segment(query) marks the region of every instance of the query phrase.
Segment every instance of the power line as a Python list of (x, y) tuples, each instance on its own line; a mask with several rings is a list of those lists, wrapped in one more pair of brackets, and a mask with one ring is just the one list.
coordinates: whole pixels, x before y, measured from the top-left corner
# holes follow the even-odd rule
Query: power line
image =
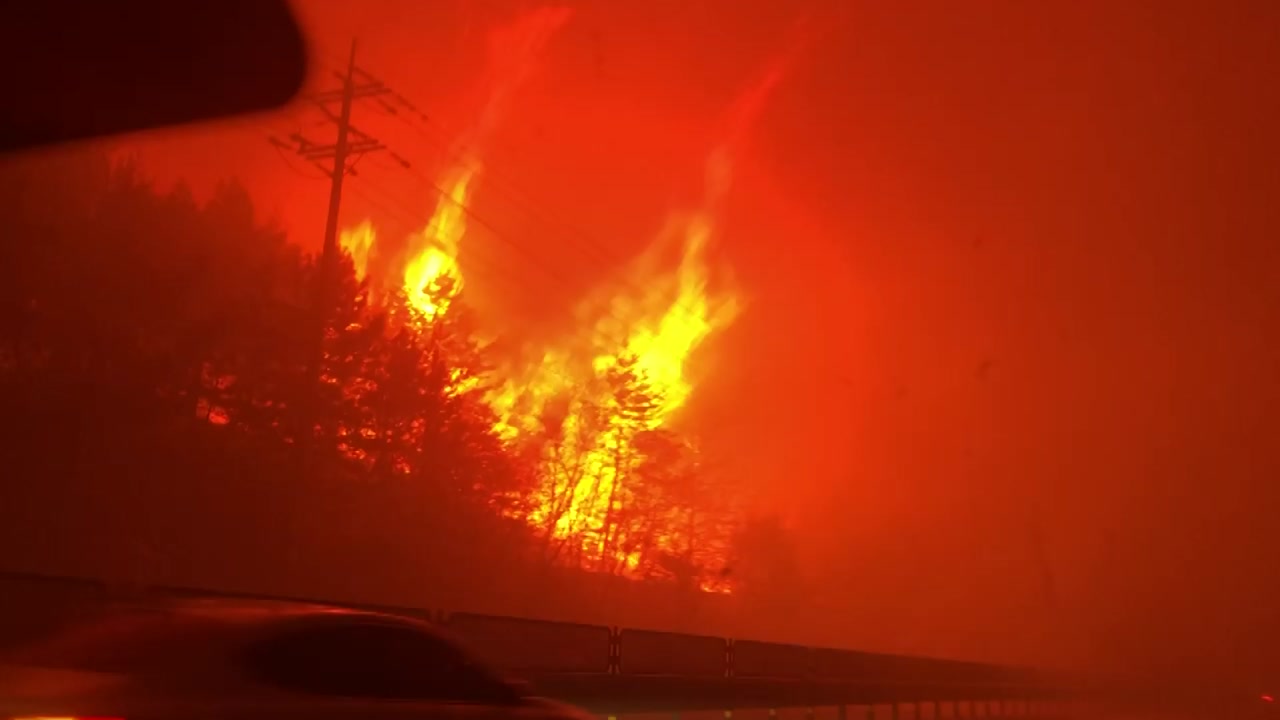
[(293, 161), (286, 154), (282, 147), (273, 143), (273, 147), (284, 163), (292, 172), (302, 178), (311, 180), (327, 178), (327, 173), (322, 173), (318, 175), (313, 173), (308, 173), (295, 165)]
[[(606, 270), (630, 260), (611, 249), (580, 227), (563, 219), (539, 210), (536, 203), (510, 179), (494, 170), (492, 163), (481, 163), (479, 173), (489, 179), (488, 186), (495, 186), (501, 192), (505, 186), (505, 195), (536, 220), (568, 231), (570, 243), (588, 262), (598, 264)], [(424, 125), (447, 131), (424, 110), (421, 105), (397, 90), (390, 90), (384, 95), (378, 96), (376, 100), (386, 113), (395, 117), (455, 161), (461, 162), (467, 160), (463, 153), (446, 139), (428, 132)], [(475, 213), (474, 208), (462, 203), (455, 203), (474, 221), (489, 230), (495, 237), (532, 260), (550, 274), (568, 282), (544, 264), (545, 257), (533, 251), (499, 231), (492, 223)], [(446, 202), (453, 202), (451, 196), (432, 179), (416, 171), (410, 172), (444, 197)], [(365, 68), (356, 67), (356, 71), (365, 81), (386, 87), (377, 76)], [(637, 284), (622, 277), (622, 282), (636, 292), (644, 292)], [(690, 310), (683, 302), (677, 301), (677, 306)], [(416, 118), (422, 125), (408, 120), (409, 116)], [(396, 106), (407, 111), (402, 113)]]
[[(360, 190), (360, 185), (353, 186), (352, 191), (385, 215), (398, 221), (400, 228), (408, 234), (421, 232), (421, 221), (416, 218), (416, 213), (407, 209), (389, 192), (366, 179), (363, 184), (368, 187), (378, 191), (378, 199)], [(518, 273), (488, 257), (472, 255), (471, 260), (479, 260), (483, 266), (500, 274), (531, 290), (540, 292), (545, 290), (532, 283), (527, 275)]]
[[(610, 251), (600, 242), (566, 221), (539, 212), (535, 203), (510, 180), (494, 170), (490, 163), (483, 163), (479, 170), (480, 174), (485, 175), (501, 191), (505, 185), (505, 194), (531, 216), (542, 223), (570, 230), (578, 242), (571, 243), (588, 261), (604, 265), (619, 264), (627, 259)], [(448, 132), (441, 126), (420, 105), (399, 91), (393, 90), (375, 99), (387, 115), (392, 115), (455, 161), (466, 161), (462, 153), (447, 140), (427, 132), (424, 125)], [(357, 67), (356, 71), (368, 82), (386, 86), (375, 74), (365, 68)], [(421, 124), (413, 122), (409, 117), (417, 119)]]
[[(409, 120), (408, 115), (417, 118), (422, 124), (432, 127), (439, 127), (421, 107), (403, 94), (390, 88), (372, 73), (352, 62), (349, 66), (349, 75), (358, 77), (372, 91), (355, 95), (352, 100), (375, 99), (386, 114), (392, 115), (409, 126), (455, 161), (466, 161), (459, 149), (427, 132), (426, 128)], [(455, 201), (447, 190), (439, 185), (435, 179), (423, 173), (402, 157), (394, 156), (401, 167), (436, 194), (440, 202), (453, 203), (473, 222), (489, 231), (494, 237), (526, 257), (530, 263), (563, 285), (571, 286), (569, 279), (547, 261), (546, 255), (530, 248), (502, 231), (486, 217), (476, 212), (470, 204)], [(626, 260), (574, 225), (539, 212), (535, 204), (511, 182), (493, 170), (491, 164), (484, 164), (479, 171), (489, 178), (498, 180), (497, 189), (506, 186), (506, 195), (523, 207), (525, 211), (546, 223), (572, 231), (578, 241), (572, 244), (590, 263), (617, 264)], [(625, 277), (619, 280), (635, 292), (643, 294), (645, 288)], [(677, 297), (675, 306), (691, 312), (691, 307)]]
[[(499, 180), (498, 187), (506, 185), (508, 198), (517, 200), (529, 214), (549, 225), (557, 225), (571, 233), (579, 241), (570, 244), (590, 262), (601, 264), (606, 267), (622, 263), (628, 259), (609, 249), (602, 243), (572, 223), (538, 212), (536, 204), (512, 182), (493, 170), (491, 163), (483, 163), (479, 172), (491, 180), (495, 178)], [(440, 148), (456, 161), (465, 160), (460, 151), (449, 146), (447, 142), (430, 135), (422, 128), (406, 120), (398, 112), (394, 114), (430, 142)], [(462, 210), (492, 231), (496, 237), (525, 254), (529, 254), (528, 250), (504, 235), (484, 219), (476, 216), (472, 208), (462, 205)], [(424, 123), (439, 127), (428, 114), (419, 110), (419, 106), (400, 93), (392, 93), (391, 98), (412, 110)], [(624, 277), (618, 280), (639, 294), (645, 291), (638, 284)], [(439, 192), (444, 192), (433, 180), (419, 176)], [(675, 305), (686, 311), (693, 311), (685, 302), (677, 300)], [(366, 72), (366, 77), (374, 77)]]
[[(579, 242), (573, 244), (589, 261), (606, 264), (623, 262), (624, 258), (610, 251), (601, 243), (570, 223), (539, 211), (529, 195), (503, 174), (496, 171), (491, 163), (482, 163), (479, 172), (489, 179), (489, 184), (502, 191), (534, 219), (548, 225), (558, 226), (571, 231)], [(450, 145), (448, 141), (427, 132), (423, 127), (408, 120), (402, 115), (395, 113), (398, 119), (455, 160), (463, 160), (460, 151)], [(411, 108), (424, 124), (445, 130), (427, 114), (419, 111), (416, 105), (402, 95), (396, 94), (393, 98)]]
[[(365, 157), (378, 157), (384, 154), (395, 161), (395, 166), (381, 164), (385, 169), (412, 170), (414, 165), (407, 159), (384, 146), (375, 149), (375, 153), (361, 152), (348, 164), (345, 176), (349, 179), (360, 177), (366, 185), (380, 192), (382, 200), (375, 199), (369, 193), (361, 192), (358, 185), (343, 184), (343, 192), (351, 191), (390, 218), (394, 218), (406, 235), (420, 231), (417, 211), (409, 209), (389, 191), (381, 188), (357, 172), (357, 167)], [(286, 150), (300, 154), (298, 139), (300, 131), (284, 131), (263, 121), (260, 126), (270, 131), (268, 139), (292, 172), (306, 179), (332, 178), (332, 170), (317, 162), (313, 162), (319, 171), (319, 175), (310, 175), (289, 161)], [(483, 265), (536, 292), (546, 292), (543, 288), (531, 283), (528, 277), (496, 262), (490, 258), (473, 256), (471, 260), (481, 260)], [(471, 208), (463, 207), (463, 211), (474, 222), (527, 254), (529, 250), (513, 243), (487, 220), (477, 215)], [(445, 202), (454, 202), (448, 193), (432, 180), (419, 172), (410, 172), (414, 179), (430, 188), (432, 192)], [(332, 101), (337, 95), (332, 92), (315, 94), (308, 98)], [(303, 139), (302, 147), (310, 149), (319, 145)], [(324, 124), (340, 119), (330, 111)], [(372, 81), (370, 87), (379, 89), (386, 87), (377, 81)], [(294, 138), (292, 145), (281, 140), (281, 136)], [(549, 273), (557, 280), (563, 283), (564, 277)], [(547, 270), (547, 266), (534, 262), (541, 270)], [(350, 128), (365, 137), (370, 137), (361, 131)], [(368, 92), (356, 96), (370, 96)], [(388, 207), (388, 201), (397, 208)], [(540, 258), (531, 256), (536, 261)]]

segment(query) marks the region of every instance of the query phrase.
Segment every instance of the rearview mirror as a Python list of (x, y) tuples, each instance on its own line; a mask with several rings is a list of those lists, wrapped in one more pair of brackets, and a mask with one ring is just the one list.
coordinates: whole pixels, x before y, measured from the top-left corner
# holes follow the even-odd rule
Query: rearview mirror
[(178, 2), (174, 0), (116, 0), (112, 2), (86, 2), (82, 0), (30, 0), (6, 5), (0, 17), (0, 63), (13, 70), (7, 74), (7, 92), (13, 100), (0, 109), (0, 152), (212, 119), (274, 108), (285, 104), (301, 89), (306, 69), (306, 53), (299, 28), (286, 0), (220, 0), (216, 2)]

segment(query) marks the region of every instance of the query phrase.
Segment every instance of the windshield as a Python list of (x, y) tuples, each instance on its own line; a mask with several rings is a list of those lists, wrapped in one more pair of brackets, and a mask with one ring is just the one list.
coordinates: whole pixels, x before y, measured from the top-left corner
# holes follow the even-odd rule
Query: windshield
[[(939, 674), (939, 684), (1067, 671), (1245, 691), (1250, 699), (1280, 692), (1280, 213), (1280, 2), (719, 0), (298, 0), (291, 5), (307, 45), (307, 77), (295, 99), (264, 112), (9, 154), (0, 165), (0, 618), (24, 619), (98, 602), (118, 581), (168, 594), (214, 592), (388, 609), (447, 624), (500, 672), (849, 678)], [(94, 582), (73, 601), (53, 603), (54, 583), (9, 591), (8, 570)], [(128, 666), (140, 630), (128, 629), (74, 663)]]

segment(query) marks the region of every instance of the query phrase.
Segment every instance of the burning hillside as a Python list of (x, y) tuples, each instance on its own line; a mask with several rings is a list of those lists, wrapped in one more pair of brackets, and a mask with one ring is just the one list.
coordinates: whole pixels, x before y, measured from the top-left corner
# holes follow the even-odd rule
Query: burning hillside
[[(727, 544), (733, 515), (724, 487), (715, 493), (700, 462), (696, 439), (678, 431), (675, 420), (695, 390), (688, 369), (693, 353), (738, 316), (742, 301), (709, 260), (723, 197), (728, 191), (736, 142), (781, 74), (776, 67), (746, 93), (730, 115), (725, 140), (706, 160), (704, 191), (698, 206), (671, 215), (647, 251), (630, 262), (616, 283), (600, 286), (576, 307), (577, 324), (553, 346), (527, 349), (521, 361), (509, 361), (472, 383), (493, 415), (493, 432), (507, 450), (524, 461), (528, 480), (505, 510), (539, 531), (551, 558), (580, 567), (632, 577), (669, 577), (712, 591), (726, 591)], [(484, 164), (476, 149), (498, 119), (515, 85), (528, 74), (533, 58), (567, 16), (560, 11), (539, 11), (506, 32), (493, 93), (476, 132), (460, 140), (456, 163), (438, 173), (439, 196), (424, 228), (407, 239), (385, 242), (368, 219), (342, 234), (341, 245), (349, 255), (372, 309), (400, 303), (412, 309), (412, 318), (398, 325), (422, 336), (450, 320), (461, 299), (465, 273), (458, 260), (459, 247), (466, 237), (468, 204), (484, 178)]]
[[(714, 292), (705, 252), (714, 235), (714, 216), (706, 207), (672, 218), (649, 252), (637, 259), (617, 286), (601, 288), (577, 308), (578, 327), (558, 346), (533, 353), (522, 366), (506, 368), (486, 399), (499, 417), (497, 430), (505, 441), (537, 456), (541, 470), (527, 518), (560, 544), (555, 551), (607, 571), (648, 575), (680, 560), (704, 567), (722, 541), (719, 530), (703, 527), (712, 519), (711, 494), (696, 492), (702, 482), (692, 441), (674, 432), (673, 419), (694, 390), (687, 373), (692, 352), (736, 317), (740, 304), (733, 292)], [(680, 258), (674, 267), (662, 267), (663, 250), (675, 244)]]

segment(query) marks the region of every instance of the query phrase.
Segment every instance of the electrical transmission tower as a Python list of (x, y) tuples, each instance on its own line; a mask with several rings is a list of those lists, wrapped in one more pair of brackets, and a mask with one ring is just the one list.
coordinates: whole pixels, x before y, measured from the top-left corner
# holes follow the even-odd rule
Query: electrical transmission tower
[[(324, 239), (318, 265), (313, 310), (313, 346), (309, 369), (312, 386), (317, 392), (324, 358), (324, 340), (326, 324), (334, 302), (338, 247), (337, 239), (344, 178), (355, 173), (355, 163), (366, 154), (385, 151), (407, 168), (408, 162), (391, 151), (377, 139), (353, 126), (351, 121), (354, 102), (360, 99), (394, 95), (391, 89), (356, 65), (356, 44), (353, 40), (346, 70), (338, 75), (341, 87), (305, 95), (304, 99), (315, 105), (336, 127), (336, 137), (332, 143), (316, 142), (298, 132), (291, 133), (286, 140), (271, 136), (270, 142), (279, 147), (298, 154), (318, 167), (330, 178), (331, 184)], [(392, 113), (396, 109), (388, 103), (381, 102)]]
[(271, 143), (296, 153), (320, 168), (331, 179), (330, 194), (323, 246), (320, 258), (317, 294), (317, 308), (322, 316), (330, 299), (337, 254), (337, 236), (344, 177), (355, 174), (352, 158), (358, 159), (367, 153), (385, 151), (387, 147), (375, 138), (353, 126), (351, 121), (353, 105), (357, 99), (391, 94), (391, 90), (359, 69), (355, 63), (356, 43), (352, 41), (347, 70), (340, 77), (342, 84), (340, 88), (310, 94), (304, 98), (316, 105), (336, 127), (336, 137), (333, 143), (320, 143), (307, 138), (300, 132), (291, 133), (287, 141), (272, 137)]

